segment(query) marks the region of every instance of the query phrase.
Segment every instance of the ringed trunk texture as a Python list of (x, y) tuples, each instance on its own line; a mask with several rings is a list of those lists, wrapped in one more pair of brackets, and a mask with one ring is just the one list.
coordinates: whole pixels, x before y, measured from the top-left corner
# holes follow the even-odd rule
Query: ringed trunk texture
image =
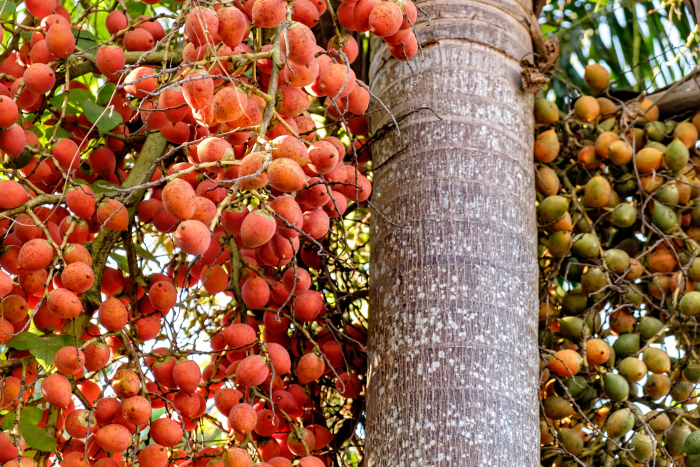
[[(370, 87), (400, 121), (400, 136), (394, 129), (373, 146), (372, 244), (368, 392), (365, 467), (460, 467), (464, 466), (525, 467), (539, 466), (536, 227), (533, 156), (533, 96), (522, 92), (519, 61), (532, 51), (528, 19), (531, 5), (521, 0), (431, 0), (417, 2), (432, 18), (430, 25), (420, 12), (417, 27), (419, 42), (428, 43), (409, 65), (391, 58), (381, 39), (373, 38), (370, 74)], [(374, 134), (392, 120), (384, 111), (371, 118)]]

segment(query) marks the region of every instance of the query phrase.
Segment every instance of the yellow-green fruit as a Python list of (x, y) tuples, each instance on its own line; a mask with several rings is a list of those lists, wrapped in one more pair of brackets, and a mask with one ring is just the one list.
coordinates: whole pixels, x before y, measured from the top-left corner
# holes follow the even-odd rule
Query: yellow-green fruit
[(600, 244), (598, 239), (594, 234), (584, 233), (574, 242), (573, 251), (576, 256), (582, 258), (592, 258), (598, 256), (600, 249)]
[(669, 356), (663, 349), (650, 347), (643, 351), (643, 361), (650, 372), (658, 374), (669, 372), (671, 368), (671, 364)]
[(540, 204), (539, 209), (539, 214), (542, 221), (545, 224), (553, 223), (561, 219), (568, 210), (569, 206), (569, 200), (561, 196), (556, 195), (545, 198)]
[(614, 164), (620, 166), (628, 164), (632, 160), (633, 154), (631, 147), (625, 142), (621, 140), (618, 140), (611, 143), (607, 148), (608, 160)]
[(550, 129), (539, 134), (536, 139), (534, 149), (535, 157), (542, 162), (547, 163), (553, 161), (559, 153), (560, 147), (558, 136), (554, 129)]
[(562, 301), (562, 310), (564, 314), (570, 316), (579, 314), (584, 311), (587, 307), (587, 297), (583, 296), (580, 290), (568, 292), (564, 297)]
[(637, 212), (635, 208), (629, 203), (619, 203), (614, 209), (612, 213), (612, 221), (615, 226), (622, 228), (627, 228), (632, 226), (636, 222), (637, 216)]
[(602, 269), (589, 267), (588, 271), (582, 276), (581, 284), (584, 295), (592, 295), (602, 290), (607, 284), (607, 277), (605, 273)]
[[(645, 148), (650, 148), (655, 149), (663, 153), (666, 151), (667, 147), (663, 144), (659, 142), (653, 141), (649, 141), (645, 146)], [(663, 154), (662, 157), (663, 159)]]
[(608, 203), (611, 191), (611, 186), (607, 179), (597, 174), (586, 183), (584, 191), (584, 198), (587, 205), (591, 207), (603, 207)]
[(547, 248), (552, 257), (556, 258), (560, 258), (566, 255), (569, 250), (571, 243), (572, 238), (570, 232), (564, 231), (559, 231), (553, 233), (548, 239), (547, 244)]
[(649, 99), (645, 98), (640, 105), (639, 116), (639, 120), (642, 124), (647, 121), (654, 121), (659, 119), (660, 113), (659, 107), (655, 105), (655, 103)]
[(621, 275), (626, 271), (630, 264), (630, 259), (628, 254), (624, 250), (618, 249), (613, 249), (606, 250), (605, 255), (605, 259), (606, 265), (610, 270), (616, 274)]
[(689, 162), (689, 153), (688, 149), (680, 139), (675, 139), (667, 145), (664, 154), (664, 161), (668, 168), (674, 171), (679, 171)]
[(613, 349), (614, 349), (618, 358), (623, 359), (628, 357), (637, 352), (640, 348), (640, 340), (638, 334), (630, 333), (632, 334), (626, 334), (619, 336), (613, 345)]
[(698, 139), (698, 131), (692, 123), (688, 122), (681, 122), (675, 127), (674, 132), (674, 137), (683, 142), (686, 148), (690, 148), (694, 147)]
[(606, 421), (605, 425), (605, 429), (609, 437), (614, 438), (620, 438), (626, 434), (634, 427), (635, 421), (635, 417), (629, 409), (625, 408), (617, 411), (611, 414)]
[(654, 193), (654, 199), (662, 203), (673, 206), (677, 205), (679, 202), (680, 196), (679, 192), (675, 183), (671, 183), (663, 186)]
[(665, 412), (660, 412), (653, 410), (645, 415), (645, 419), (651, 428), (658, 434), (665, 431), (670, 427), (671, 423), (670, 419)]
[(588, 327), (580, 317), (569, 316), (559, 319), (560, 331), (563, 336), (573, 341), (577, 342), (583, 339), (584, 336), (590, 335), (590, 331)]
[(593, 64), (585, 67), (584, 80), (590, 89), (595, 92), (602, 91), (608, 86), (610, 79), (610, 72), (601, 65), (599, 64)]
[(637, 432), (631, 439), (629, 445), (633, 457), (639, 462), (643, 462), (649, 459), (652, 455), (654, 451), (654, 443), (649, 436), (641, 432)]
[(690, 291), (683, 296), (680, 301), (679, 306), (680, 311), (687, 316), (697, 316), (700, 312), (700, 292), (696, 291)]
[[(664, 328), (664, 324), (656, 318), (647, 316), (641, 319), (638, 330), (642, 339), (646, 341), (650, 339), (660, 332)], [(657, 343), (659, 340), (657, 338)]]
[(535, 176), (536, 188), (538, 192), (545, 196), (552, 196), (558, 193), (560, 186), (560, 181), (555, 171), (548, 167), (544, 166), (539, 168)]
[(581, 436), (576, 430), (569, 428), (561, 428), (558, 433), (558, 442), (565, 450), (571, 454), (576, 456), (580, 455), (583, 450), (583, 441)]
[(672, 135), (675, 129), (678, 124), (678, 122), (671, 120), (664, 122), (665, 132), (668, 135)]
[(700, 363), (694, 360), (690, 360), (687, 365), (683, 372), (684, 377), (691, 383), (696, 384), (700, 381)]
[(661, 203), (654, 203), (654, 207), (652, 213), (652, 220), (653, 224), (665, 233), (668, 233), (675, 229), (678, 224), (678, 219), (675, 211), (669, 207), (664, 205)]
[(629, 384), (622, 376), (612, 373), (608, 373), (603, 377), (604, 391), (608, 398), (613, 402), (621, 402), (626, 400), (629, 395)]
[(611, 190), (609, 199), (605, 206), (607, 208), (613, 209), (614, 208), (620, 203), (620, 198), (617, 192), (613, 190)]
[(620, 362), (619, 369), (619, 373), (629, 382), (637, 382), (644, 378), (647, 374), (647, 367), (642, 361), (635, 357), (628, 357)]
[(648, 376), (644, 385), (644, 394), (653, 399), (653, 400), (657, 400), (667, 396), (671, 389), (671, 382), (669, 377), (664, 374), (652, 374)]
[(700, 259), (697, 258), (693, 260), (693, 261), (688, 269), (688, 277), (695, 282), (700, 282)]
[(591, 122), (597, 118), (600, 112), (600, 108), (598, 103), (594, 97), (590, 96), (582, 96), (575, 102), (574, 107), (574, 112), (577, 118), (585, 122)]
[(663, 123), (657, 121), (653, 121), (646, 124), (644, 128), (645, 134), (648, 139), (653, 141), (660, 142), (666, 138), (665, 127)]
[(608, 149), (611, 143), (619, 140), (619, 136), (617, 132), (606, 131), (597, 136), (595, 148), (596, 152), (601, 158), (606, 159), (608, 158)]
[(563, 386), (555, 382), (554, 386), (556, 395), (567, 398), (569, 394), (576, 401), (586, 394), (588, 386), (585, 378), (581, 376), (575, 376), (573, 377), (567, 377), (563, 379)]
[(700, 431), (694, 431), (685, 439), (684, 446), (684, 455), (700, 455)]
[(665, 435), (665, 444), (666, 448), (672, 456), (678, 456), (683, 455), (685, 442), (688, 437), (691, 433), (690, 428), (684, 424), (678, 424), (674, 425)]
[(671, 389), (670, 394), (673, 400), (677, 402), (682, 402), (686, 401), (690, 398), (694, 388), (693, 384), (689, 382), (680, 380), (676, 382), (675, 386)]
[(534, 109), (535, 121), (540, 124), (550, 125), (556, 123), (559, 119), (559, 111), (555, 103), (543, 98), (535, 100)]
[(683, 175), (680, 175), (675, 183), (677, 189), (679, 193), (679, 203), (683, 205), (687, 205), (692, 195), (692, 189), (689, 183), (688, 178)]
[(556, 396), (546, 397), (544, 403), (545, 415), (549, 418), (555, 420), (560, 420), (574, 414), (574, 410), (570, 402), (566, 399)]

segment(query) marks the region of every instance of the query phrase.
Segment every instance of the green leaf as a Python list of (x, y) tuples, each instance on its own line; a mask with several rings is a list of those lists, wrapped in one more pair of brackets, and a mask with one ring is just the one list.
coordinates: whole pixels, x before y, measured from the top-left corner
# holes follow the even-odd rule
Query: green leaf
[(91, 184), (87, 185), (96, 193), (106, 193), (113, 192), (115, 187), (120, 187), (117, 185), (103, 180), (99, 180)]
[(141, 245), (137, 243), (134, 245), (137, 255), (147, 260), (152, 261), (158, 263), (158, 261), (151, 252), (146, 249)]
[[(71, 138), (73, 135), (65, 129), (63, 127), (59, 127), (57, 130), (56, 134), (57, 138)], [(50, 130), (46, 130), (52, 132), (54, 128), (50, 128)], [(48, 138), (50, 138), (52, 134), (49, 134)]]
[(76, 39), (76, 44), (81, 50), (85, 51), (89, 49), (97, 47), (99, 39), (95, 35), (88, 31), (79, 29), (72, 29), (72, 33)]
[(97, 98), (97, 104), (102, 105), (107, 105), (112, 97), (115, 90), (115, 86), (112, 82), (108, 83), (99, 90)]
[(56, 452), (56, 439), (48, 434), (44, 429), (34, 426), (24, 426), (20, 425), (19, 431), (25, 440), (27, 446), (31, 447), (40, 451), (49, 452)]
[[(67, 114), (72, 115), (76, 115), (83, 112), (82, 103), (87, 100), (94, 102), (95, 98), (90, 92), (83, 89), (74, 89), (69, 91), (67, 110)], [(65, 94), (61, 93), (53, 97), (50, 102), (52, 106), (58, 109), (62, 109)]]
[(30, 131), (33, 133), (39, 138), (43, 137), (43, 131), (36, 125), (32, 125), (26, 129)]
[(121, 255), (114, 253), (110, 253), (109, 257), (113, 259), (119, 266), (121, 270), (127, 271), (129, 270), (127, 258)]
[(1, 14), (3, 18), (8, 18), (15, 13), (17, 9), (17, 5), (14, 3), (8, 0), (3, 0), (3, 1), (0, 5), (0, 14)]
[(127, 1), (126, 6), (128, 15), (133, 19), (135, 19), (144, 13), (146, 9), (146, 4), (142, 2), (132, 1)]
[(20, 350), (29, 350), (32, 355), (36, 357), (37, 361), (45, 368), (53, 364), (54, 358), (56, 354), (61, 348), (75, 344), (75, 338), (67, 335), (54, 335), (47, 338), (40, 337), (28, 332), (22, 332), (11, 340), (7, 345), (12, 348)]
[(120, 114), (113, 110), (108, 110), (89, 100), (85, 100), (83, 103), (83, 111), (89, 122), (95, 124), (100, 132), (106, 132), (111, 130), (123, 122)]
[[(34, 426), (41, 422), (43, 411), (37, 407), (26, 407), (21, 410), (21, 416), (19, 424), (20, 427), (25, 426)], [(4, 416), (1, 426), (3, 430), (11, 430), (14, 426), (14, 422), (16, 418), (16, 412), (13, 410)]]

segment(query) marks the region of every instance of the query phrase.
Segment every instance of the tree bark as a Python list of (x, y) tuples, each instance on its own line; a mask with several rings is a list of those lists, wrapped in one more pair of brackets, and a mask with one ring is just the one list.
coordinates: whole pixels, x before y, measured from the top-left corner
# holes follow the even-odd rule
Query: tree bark
[[(368, 384), (365, 467), (539, 466), (536, 229), (533, 156), (533, 97), (522, 92), (519, 61), (532, 51), (527, 17), (531, 5), (513, 0), (468, 1), (433, 0), (417, 2), (432, 18), (429, 24), (419, 12), (418, 39), (428, 45), (409, 65), (391, 58), (381, 39), (373, 38), (370, 77), (371, 89), (400, 119), (400, 135), (394, 129), (373, 146), (372, 243)], [(386, 112), (376, 112), (371, 120), (374, 134), (392, 123)]]

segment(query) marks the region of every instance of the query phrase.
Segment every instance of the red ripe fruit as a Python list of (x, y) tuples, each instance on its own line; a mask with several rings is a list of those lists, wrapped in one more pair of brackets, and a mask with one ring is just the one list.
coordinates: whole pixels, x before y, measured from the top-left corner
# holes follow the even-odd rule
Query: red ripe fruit
[(411, 28), (411, 25), (415, 25), (417, 18), (417, 9), (414, 3), (410, 0), (405, 0), (403, 9), (403, 13), (404, 17), (401, 25), (401, 30), (407, 30)]
[(128, 22), (126, 16), (124, 12), (120, 10), (115, 10), (109, 13), (105, 21), (106, 27), (110, 34), (115, 34), (120, 31), (126, 29), (128, 26)]
[(308, 0), (294, 0), (292, 3), (292, 20), (301, 23), (310, 28), (311, 28), (317, 25), (319, 21), (319, 12), (316, 8), (313, 3)]
[[(77, 144), (72, 139), (62, 138), (57, 141), (52, 150), (51, 153), (56, 159), (60, 167), (65, 170), (71, 170), (76, 168), (80, 163), (80, 150)], [(93, 212), (94, 210), (94, 195), (92, 191), (89, 187), (84, 187), (86, 188), (85, 192), (93, 194)], [(92, 214), (86, 217), (89, 218)]]
[(216, 13), (219, 21), (219, 37), (224, 44), (233, 49), (241, 43), (248, 33), (247, 28), (249, 21), (245, 14), (241, 12), (238, 8), (232, 7), (224, 7), (219, 9)]
[(316, 457), (312, 456), (308, 456), (302, 458), (299, 463), (299, 467), (325, 467), (326, 465), (322, 460)]
[(146, 67), (138, 67), (129, 74), (124, 81), (125, 86), (124, 90), (133, 96), (139, 98), (144, 98), (148, 97), (148, 93), (154, 92), (156, 87), (156, 82), (154, 78), (143, 78), (153, 74), (153, 69)]
[(37, 94), (45, 94), (51, 90), (55, 83), (55, 75), (53, 69), (46, 65), (41, 63), (37, 63), (29, 66), (25, 71), (23, 76), (25, 87), (30, 91)]
[[(66, 205), (74, 214), (84, 219), (90, 219), (95, 212), (96, 206), (95, 196), (93, 191), (88, 185), (78, 185), (77, 187), (69, 189), (66, 195)], [(65, 139), (61, 141), (70, 141), (72, 144), (72, 140)]]
[(268, 303), (270, 296), (270, 288), (265, 280), (258, 276), (250, 276), (245, 282), (242, 287), (241, 291), (244, 303), (251, 309), (260, 309)]
[(417, 40), (414, 33), (411, 31), (404, 41), (402, 43), (394, 45), (389, 45), (389, 50), (392, 55), (396, 58), (402, 61), (405, 61), (412, 58), (417, 53), (418, 49), (418, 45)]
[(90, 289), (94, 281), (94, 274), (91, 267), (81, 262), (78, 262), (67, 265), (61, 275), (61, 279), (64, 285), (72, 291), (76, 293), (82, 293)]
[(153, 284), (149, 290), (149, 301), (157, 310), (167, 312), (175, 306), (177, 302), (177, 293), (173, 284), (167, 281), (158, 281)]
[(231, 409), (237, 404), (239, 403), (243, 395), (240, 391), (232, 388), (223, 387), (215, 392), (214, 398), (215, 404), (220, 413), (225, 415), (230, 413)]
[(299, 362), (297, 368), (297, 377), (301, 385), (302, 384), (306, 384), (317, 380), (322, 376), (325, 371), (325, 364), (322, 358), (314, 353), (303, 355)]
[(66, 416), (65, 429), (71, 437), (78, 438), (84, 438), (87, 436), (88, 428), (88, 421), (92, 429), (96, 426), (96, 421), (93, 416), (91, 421), (91, 411), (84, 409), (78, 409), (71, 412)]
[(123, 329), (128, 322), (129, 314), (125, 307), (120, 300), (110, 296), (103, 302), (101, 304), (98, 310), (98, 322), (109, 331), (115, 332)]
[(276, 223), (272, 216), (266, 212), (257, 209), (246, 216), (241, 225), (241, 239), (245, 248), (256, 248), (265, 244), (271, 239), (275, 232), (276, 228)]
[[(370, 93), (363, 87), (358, 84), (353, 90), (347, 97), (347, 109), (348, 111), (357, 115), (361, 115), (365, 113), (369, 105), (370, 99)], [(342, 102), (345, 103), (344, 99)]]
[(264, 160), (261, 153), (257, 152), (248, 154), (244, 157), (239, 166), (239, 177), (243, 177), (258, 174), (257, 176), (243, 180), (239, 184), (240, 189), (245, 190), (252, 190), (260, 188), (266, 185), (268, 182), (267, 176), (263, 170)]
[(257, 412), (257, 422), (254, 430), (259, 436), (268, 437), (273, 435), (279, 429), (280, 423), (279, 417), (270, 410), (264, 409)]
[(29, 56), (32, 63), (42, 63), (47, 64), (52, 61), (57, 61), (59, 58), (50, 53), (47, 47), (45, 40), (41, 40), (34, 45), (31, 50)]
[(309, 162), (308, 153), (306, 147), (300, 140), (290, 135), (286, 135), (275, 138), (273, 142), (272, 159), (286, 158), (295, 161), (300, 167), (305, 165)]
[(184, 361), (177, 362), (173, 368), (173, 380), (180, 389), (189, 394), (194, 393), (200, 383), (202, 375), (199, 365), (193, 361), (184, 360)]
[(300, 165), (290, 159), (284, 158), (280, 158), (272, 161), (268, 166), (267, 171), (267, 175), (270, 185), (275, 189), (283, 193), (291, 193), (303, 189), (306, 184), (306, 176)]
[(309, 322), (314, 320), (321, 312), (324, 309), (323, 298), (320, 292), (311, 290), (308, 290), (294, 298), (293, 304), (294, 312), (294, 316), (302, 322)]
[(195, 191), (189, 183), (179, 178), (169, 182), (162, 191), (162, 200), (165, 210), (170, 214), (180, 220), (186, 220), (191, 218), (194, 214), (196, 207), (195, 199), (196, 195)]
[(362, 389), (362, 385), (357, 374), (353, 373), (349, 374), (343, 371), (338, 374), (339, 378), (336, 384), (336, 388), (341, 396), (348, 398), (356, 398), (361, 393)]
[(174, 237), (176, 246), (186, 253), (193, 255), (202, 255), (209, 247), (211, 239), (211, 235), (208, 228), (201, 222), (197, 220), (188, 220), (181, 223), (176, 229)]
[(46, 35), (45, 41), (49, 52), (59, 58), (66, 58), (75, 51), (75, 40), (70, 27), (58, 22), (50, 27)]
[(359, 0), (355, 5), (353, 12), (353, 20), (355, 29), (353, 30), (360, 32), (365, 32), (370, 30), (369, 17), (374, 7), (380, 3), (380, 0)]
[(5, 344), (11, 340), (14, 336), (15, 332), (14, 327), (11, 322), (8, 321), (3, 318), (0, 318), (0, 344)]
[(252, 459), (246, 450), (239, 448), (229, 448), (224, 453), (224, 467), (253, 467), (253, 463)]
[(99, 49), (96, 54), (96, 64), (101, 73), (109, 80), (113, 80), (118, 77), (125, 66), (126, 60), (124, 52), (119, 46), (107, 46)]
[(244, 403), (239, 403), (231, 408), (228, 414), (229, 423), (231, 427), (236, 433), (245, 434), (252, 432), (255, 429), (257, 421), (257, 414), (255, 410), (251, 405)]
[(291, 359), (289, 354), (285, 348), (276, 343), (270, 343), (267, 347), (267, 352), (271, 361), (276, 374), (282, 376), (291, 372)]
[[(289, 60), (301, 65), (305, 65), (311, 62), (314, 57), (316, 50), (316, 41), (313, 32), (305, 25), (300, 24), (290, 28), (287, 34), (287, 39), (290, 53), (286, 56)], [(286, 49), (287, 45), (284, 36), (280, 40), (281, 53), (286, 54)]]
[(295, 297), (309, 290), (311, 283), (311, 278), (308, 272), (304, 269), (297, 267), (293, 268), (290, 268), (286, 270), (282, 277), (282, 282), (287, 292), (292, 293)]
[(236, 383), (244, 387), (251, 387), (258, 386), (264, 382), (269, 373), (269, 368), (267, 367), (263, 358), (257, 355), (253, 355), (247, 357), (241, 361), (236, 369)]
[(94, 415), (98, 424), (103, 426), (111, 423), (114, 417), (122, 408), (122, 403), (115, 398), (106, 397), (101, 399), (96, 403)]
[(87, 370), (91, 372), (98, 371), (105, 367), (109, 360), (111, 354), (109, 346), (105, 343), (97, 342), (86, 345), (84, 351), (85, 357), (85, 361), (84, 365)]
[(9, 97), (0, 95), (0, 129), (5, 129), (9, 128), (14, 125), (19, 115), (19, 111), (15, 102)]
[(178, 87), (167, 89), (161, 92), (158, 102), (158, 109), (162, 110), (165, 117), (169, 122), (174, 123), (180, 122), (187, 116), (191, 109), (186, 104), (181, 87)]
[(345, 3), (341, 3), (337, 10), (337, 14), (338, 20), (342, 27), (350, 31), (357, 31), (357, 27), (355, 26), (354, 13), (356, 3), (343, 2)]
[(25, 5), (28, 11), (34, 16), (38, 18), (42, 19), (51, 14), (55, 11), (56, 3), (52, 0), (26, 0)]
[(332, 64), (321, 74), (319, 79), (320, 85), (320, 90), (327, 96), (333, 99), (344, 97), (351, 93), (356, 85), (355, 80), (356, 79), (354, 71), (345, 65), (339, 64)]
[(181, 86), (184, 98), (187, 103), (195, 112), (211, 106), (213, 101), (214, 93), (214, 81), (209, 76), (208, 72), (202, 68), (200, 68), (187, 75)]
[(114, 199), (110, 199), (98, 209), (97, 216), (98, 220), (102, 225), (111, 230), (120, 231), (125, 231), (128, 227), (129, 217), (128, 212), (122, 203)]
[(88, 157), (90, 168), (104, 179), (108, 179), (115, 173), (116, 167), (116, 156), (111, 150), (105, 147), (103, 147), (91, 152), (91, 153)]
[[(217, 162), (223, 160), (232, 160), (235, 158), (232, 146), (224, 139), (216, 137), (209, 137), (201, 142), (197, 147), (197, 154), (201, 163), (206, 163)], [(222, 167), (209, 167), (208, 170), (215, 172), (224, 172), (226, 169)], [(221, 90), (230, 89), (231, 88), (225, 88)]]
[(147, 422), (151, 417), (152, 409), (150, 401), (144, 397), (140, 396), (132, 396), (124, 401), (122, 405), (122, 414), (127, 421), (135, 425), (140, 425)]
[(85, 357), (83, 351), (71, 346), (61, 348), (56, 354), (54, 361), (57, 370), (64, 375), (76, 375), (82, 370), (81, 366), (85, 361)]
[(185, 31), (189, 41), (198, 47), (207, 44), (214, 45), (219, 42), (218, 29), (219, 31), (219, 20), (216, 14), (213, 10), (207, 8), (195, 7), (191, 11), (187, 17), (185, 27)]
[[(0, 149), (12, 158), (17, 158), (24, 150), (27, 141), (25, 131), (18, 125), (12, 125), (10, 128), (0, 132)], [(32, 161), (38, 162), (40, 160), (33, 157)]]
[(154, 38), (150, 32), (143, 28), (135, 28), (125, 34), (123, 42), (124, 46), (127, 51), (147, 51), (153, 48), (155, 44)]
[(127, 398), (136, 395), (139, 391), (141, 387), (140, 379), (136, 373), (130, 370), (122, 369), (117, 371), (112, 381), (111, 385), (116, 395), (121, 398)]
[(315, 443), (315, 439), (313, 433), (310, 428), (304, 428), (304, 443), (302, 443), (297, 434), (296, 430), (292, 430), (289, 434), (287, 440), (287, 444), (289, 449), (294, 455), (299, 456), (306, 454), (305, 443), (309, 448), (309, 450), (313, 450)]
[(315, 239), (319, 239), (325, 236), (329, 230), (330, 224), (329, 216), (321, 209), (313, 209), (304, 213), (304, 223), (302, 229), (305, 232), (311, 237)]
[(20, 248), (18, 259), (18, 266), (24, 271), (29, 272), (43, 269), (49, 265), (53, 257), (53, 248), (46, 240), (40, 239), (34, 239), (27, 242)]
[(180, 423), (168, 418), (159, 418), (151, 423), (151, 436), (156, 443), (166, 447), (172, 447), (178, 444), (182, 441), (183, 433)]
[(339, 159), (338, 151), (334, 145), (326, 141), (318, 141), (310, 146), (308, 150), (310, 161), (309, 168), (319, 174), (326, 174), (331, 172), (337, 166)]
[(83, 310), (80, 300), (74, 293), (64, 288), (54, 289), (49, 295), (48, 302), (48, 310), (54, 315), (62, 319), (68, 319), (79, 316)]
[(59, 408), (67, 408), (71, 402), (72, 391), (70, 382), (62, 374), (53, 374), (42, 381), (41, 388), (42, 393), (45, 399), (49, 404)]
[[(213, 115), (216, 121), (220, 123), (232, 122), (242, 117), (245, 110), (247, 110), (247, 96), (235, 87), (224, 87), (215, 94), (213, 100)], [(240, 11), (234, 8), (233, 10), (241, 14)]]
[(119, 424), (114, 423), (106, 426), (97, 431), (94, 436), (97, 443), (105, 451), (113, 453), (122, 452), (129, 447), (131, 440), (131, 434), (127, 428)]
[(223, 332), (223, 336), (228, 347), (240, 351), (246, 351), (252, 348), (257, 338), (255, 329), (247, 324), (236, 323), (225, 328)]
[(275, 28), (281, 24), (286, 18), (287, 8), (286, 2), (282, 0), (255, 0), (251, 14), (251, 19), (255, 25), (264, 28)]
[(399, 30), (403, 22), (403, 13), (398, 5), (392, 2), (386, 1), (382, 1), (372, 9), (368, 19), (368, 23), (372, 32), (379, 37), (391, 36)]
[(145, 467), (167, 467), (169, 459), (168, 452), (164, 447), (158, 444), (150, 444), (145, 447), (139, 452), (138, 457), (139, 465)]

